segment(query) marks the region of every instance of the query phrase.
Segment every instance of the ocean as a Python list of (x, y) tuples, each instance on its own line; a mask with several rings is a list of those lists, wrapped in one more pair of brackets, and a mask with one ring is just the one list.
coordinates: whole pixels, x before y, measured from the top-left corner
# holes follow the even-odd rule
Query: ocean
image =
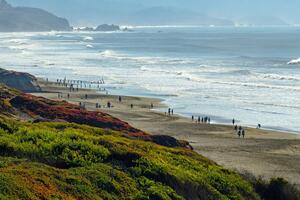
[(25, 33), (0, 33), (0, 53), (1, 67), (30, 73), (34, 75), (52, 80), (59, 78), (78, 79), (92, 81), (105, 79), (105, 86), (110, 94), (153, 97), (162, 98), (176, 113), (186, 116), (210, 116), (214, 123), (230, 123), (233, 117), (242, 125), (255, 127), (259, 122), (263, 128), (288, 131), (300, 133), (300, 27), (235, 27), (229, 28), (209, 27), (135, 27), (133, 32), (114, 32), (109, 33), (73, 32)]

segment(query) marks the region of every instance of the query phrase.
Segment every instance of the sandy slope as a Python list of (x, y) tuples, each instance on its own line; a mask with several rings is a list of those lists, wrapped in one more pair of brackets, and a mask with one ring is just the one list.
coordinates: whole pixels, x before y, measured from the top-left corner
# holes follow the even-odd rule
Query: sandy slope
[[(163, 134), (186, 140), (190, 142), (196, 151), (209, 158), (226, 167), (243, 171), (247, 171), (259, 176), (267, 178), (278, 176), (283, 177), (300, 186), (300, 135), (261, 130), (250, 128), (246, 128), (246, 139), (239, 139), (231, 126), (217, 125), (198, 124), (189, 119), (178, 116), (168, 116), (160, 112), (149, 110), (152, 102), (155, 108), (164, 107), (161, 103), (159, 99), (155, 99), (135, 97), (123, 97), (122, 103), (118, 103), (118, 97), (98, 94), (94, 91), (84, 90), (78, 92), (72, 93), (68, 101), (73, 103), (86, 102), (87, 108), (91, 110), (96, 110), (95, 103), (97, 102), (104, 106), (110, 100), (114, 107), (110, 109), (106, 108), (102, 108), (101, 110), (121, 119), (128, 122), (135, 127), (152, 134)], [(62, 92), (66, 98), (68, 91), (63, 88), (52, 85), (42, 85), (44, 91), (48, 91), (48, 93), (35, 93), (35, 95), (42, 96), (52, 99), (57, 99), (57, 92)], [(88, 100), (83, 99), (85, 94), (88, 94)], [(134, 104), (134, 108), (130, 109), (130, 104)]]

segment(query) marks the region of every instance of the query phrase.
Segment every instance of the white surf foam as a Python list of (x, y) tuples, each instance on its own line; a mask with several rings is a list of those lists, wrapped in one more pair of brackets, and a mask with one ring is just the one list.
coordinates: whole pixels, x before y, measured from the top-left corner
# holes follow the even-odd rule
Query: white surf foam
[(92, 49), (90, 48), (94, 48), (94, 46), (90, 44), (86, 45), (86, 47)]
[(93, 41), (94, 39), (94, 38), (90, 36), (86, 36), (82, 39), (85, 41)]
[(296, 59), (294, 59), (288, 62), (287, 64), (290, 65), (295, 65), (300, 64), (300, 58)]

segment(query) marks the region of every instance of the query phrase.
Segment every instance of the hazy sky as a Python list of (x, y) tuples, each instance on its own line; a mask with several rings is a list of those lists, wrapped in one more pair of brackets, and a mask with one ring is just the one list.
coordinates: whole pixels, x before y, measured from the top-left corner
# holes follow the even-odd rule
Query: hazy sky
[(169, 7), (181, 9), (185, 9), (191, 11), (209, 15), (215, 17), (230, 19), (236, 21), (249, 18), (269, 19), (270, 17), (280, 19), (291, 24), (300, 24), (300, 14), (299, 10), (300, 6), (300, 0), (6, 0), (14, 5), (23, 6), (32, 6), (46, 9), (58, 15), (69, 19), (72, 24), (77, 25), (87, 23), (93, 24), (98, 23), (117, 23), (125, 16), (130, 15), (143, 9), (153, 7)]

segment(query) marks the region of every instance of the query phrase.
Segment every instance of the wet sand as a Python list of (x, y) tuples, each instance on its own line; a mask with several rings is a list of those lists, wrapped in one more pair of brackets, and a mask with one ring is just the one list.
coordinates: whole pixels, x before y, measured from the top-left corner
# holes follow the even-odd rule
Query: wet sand
[[(36, 93), (33, 95), (42, 96), (50, 99), (59, 100), (66, 100), (77, 105), (80, 102), (85, 102), (87, 110), (99, 110), (110, 114), (120, 119), (129, 123), (133, 126), (152, 134), (160, 134), (173, 136), (180, 139), (189, 141), (197, 152), (213, 160), (219, 164), (224, 166), (241, 172), (246, 171), (251, 173), (257, 176), (261, 176), (265, 178), (282, 177), (286, 179), (300, 187), (300, 135), (295, 134), (250, 128), (245, 128), (246, 132), (246, 139), (240, 139), (230, 125), (204, 124), (199, 124), (187, 118), (177, 115), (169, 116), (164, 113), (155, 110), (160, 108), (167, 111), (167, 107), (158, 99), (135, 97), (122, 97), (122, 102), (119, 102), (118, 97), (99, 93), (95, 90), (81, 89), (77, 92), (69, 92), (68, 89), (52, 84), (48, 84), (40, 83), (44, 93)], [(112, 108), (106, 108), (96, 109), (96, 103), (100, 103), (102, 107), (109, 101), (113, 104)], [(58, 91), (63, 93), (63, 99), (58, 99)], [(88, 100), (84, 99), (85, 94), (88, 94)], [(151, 102), (154, 106), (154, 109), (150, 109)], [(70, 99), (66, 98), (68, 93), (70, 93)], [(134, 104), (133, 110), (129, 105)]]

